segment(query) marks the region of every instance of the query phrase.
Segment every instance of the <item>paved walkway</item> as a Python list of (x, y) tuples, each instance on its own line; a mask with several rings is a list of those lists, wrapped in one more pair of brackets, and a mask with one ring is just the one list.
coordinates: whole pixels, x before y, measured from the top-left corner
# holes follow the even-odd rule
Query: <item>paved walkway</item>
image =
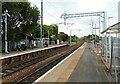
[(106, 68), (104, 64), (102, 62), (100, 57), (96, 55), (93, 51), (94, 50), (90, 48), (91, 44), (89, 43), (85, 43), (84, 45), (79, 48), (73, 53), (69, 56), (63, 61), (49, 71), (41, 77), (34, 82), (34, 84), (40, 84), (40, 82), (42, 82), (41, 84), (44, 82), (55, 82), (53, 83), (58, 82), (101, 82), (101, 83), (102, 84), (102, 82), (109, 82), (107, 83), (110, 84), (111, 80), (112, 80), (110, 75), (107, 71), (106, 73)]
[(67, 82), (67, 81), (70, 76), (70, 75), (73, 71), (79, 60), (83, 53), (87, 43), (84, 44), (84, 45), (79, 48), (65, 59), (55, 67), (53, 68), (44, 75), (35, 81), (35, 84), (37, 83), (38, 84), (41, 82), (43, 82), (41, 84), (44, 82)]
[(106, 71), (106, 68), (102, 61), (101, 62), (100, 56), (98, 56), (94, 53), (90, 47), (91, 44), (88, 44), (86, 48), (84, 53), (83, 54), (83, 55), (79, 61), (75, 69), (72, 73), (68, 80), (68, 82), (110, 82), (111, 80), (110, 76), (109, 75)]

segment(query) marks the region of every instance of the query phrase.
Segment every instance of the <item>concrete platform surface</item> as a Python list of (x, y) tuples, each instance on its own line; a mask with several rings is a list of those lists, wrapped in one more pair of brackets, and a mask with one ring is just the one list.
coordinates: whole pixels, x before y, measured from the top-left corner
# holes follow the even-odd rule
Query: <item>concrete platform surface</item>
[(66, 82), (70, 83), (71, 82), (100, 82), (102, 84), (104, 82), (106, 82), (108, 84), (112, 84), (112, 79), (110, 74), (106, 71), (106, 67), (103, 63), (100, 57), (101, 56), (96, 55), (96, 54), (91, 47), (91, 44), (89, 43), (84, 43), (84, 44), (70, 55), (65, 59), (57, 65), (42, 76), (36, 80), (33, 84), (39, 84), (51, 82), (54, 84), (55, 82), (55, 84), (59, 82), (59, 83), (62, 82)]
[(87, 43), (84, 43), (84, 44), (70, 55), (66, 58), (53, 68), (45, 74), (36, 80), (33, 84), (39, 84), (41, 82), (67, 82), (67, 81), (70, 76), (70, 75), (73, 71), (79, 60), (83, 53)]
[(76, 67), (70, 76), (68, 80), (68, 82), (108, 82), (110, 84), (112, 81), (110, 74), (105, 70), (107, 70), (105, 65), (103, 63), (99, 55), (98, 57), (95, 52), (94, 53), (92, 48), (91, 50), (91, 45), (92, 44), (88, 43), (86, 48), (83, 54), (83, 55), (79, 61)]

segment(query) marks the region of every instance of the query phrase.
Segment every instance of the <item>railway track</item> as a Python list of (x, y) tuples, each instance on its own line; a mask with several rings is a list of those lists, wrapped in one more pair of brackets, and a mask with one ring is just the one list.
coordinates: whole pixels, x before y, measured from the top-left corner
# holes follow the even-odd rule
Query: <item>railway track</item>
[[(80, 43), (75, 45), (67, 48), (64, 50), (58, 51), (60, 52), (56, 51), (55, 52), (57, 53), (51, 54), (51, 57), (50, 55), (48, 59), (47, 55), (42, 57), (47, 57), (43, 59), (30, 64), (28, 68), (28, 66), (29, 65), (23, 65), (24, 69), (21, 70), (15, 73), (14, 71), (14, 74), (11, 72), (12, 73), (7, 76), (3, 77), (3, 81), (2, 84), (7, 83), (9, 80), (9, 84), (10, 83), (14, 84), (13, 83), (17, 84), (22, 83), (31, 83), (33, 82), (38, 78), (45, 73), (50, 69), (60, 62), (61, 61), (76, 49), (84, 43), (82, 42)], [(18, 77), (16, 79), (16, 76), (20, 76)], [(48, 55), (50, 54), (49, 52)], [(25, 68), (26, 66), (27, 68)], [(15, 79), (12, 79), (13, 78)]]
[[(29, 61), (24, 62), (14, 66), (10, 67), (7, 68), (2, 70), (2, 77), (5, 77), (16, 72), (21, 70), (34, 64), (38, 62), (46, 59), (52, 56), (53, 56), (58, 53), (62, 51), (63, 50), (58, 51), (57, 50), (50, 52), (42, 55), (33, 59), (32, 58), (32, 62), (31, 60)], [(9, 66), (10, 66), (10, 65), (9, 64)]]
[[(23, 77), (19, 80), (15, 81), (18, 83), (16, 84), (23, 83), (32, 83), (38, 78), (44, 74), (46, 72), (57, 64), (64, 59), (67, 55), (66, 53), (64, 54), (59, 57), (58, 57), (55, 59), (49, 62), (43, 66), (34, 71), (35, 72), (30, 73)], [(68, 55), (69, 55), (69, 54), (68, 53)]]

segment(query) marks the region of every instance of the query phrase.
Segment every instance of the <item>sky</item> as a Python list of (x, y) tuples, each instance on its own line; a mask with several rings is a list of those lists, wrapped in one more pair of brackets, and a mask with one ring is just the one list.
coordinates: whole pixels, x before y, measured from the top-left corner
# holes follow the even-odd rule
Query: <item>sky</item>
[[(48, 25), (53, 24), (57, 24), (59, 27), (59, 32), (64, 32), (68, 34), (69, 35), (70, 35), (70, 31), (71, 29), (71, 34), (73, 35), (77, 35), (79, 37), (85, 36), (91, 34), (92, 32), (91, 20), (93, 20), (96, 25), (96, 27), (100, 26), (98, 24), (99, 20), (98, 22), (98, 17), (94, 16), (96, 17), (83, 17), (71, 18), (67, 19), (67, 23), (74, 23), (73, 25), (69, 25), (59, 24), (57, 23), (62, 23), (64, 22), (63, 18), (60, 18), (60, 17), (64, 12), (65, 10), (67, 14), (83, 13), (92, 12), (97, 12), (106, 11), (107, 15), (107, 19), (108, 17), (114, 17), (109, 20), (110, 25), (112, 25), (118, 22), (118, 4), (119, 0), (43, 0), (43, 23)], [(40, 9), (40, 2), (41, 4), (40, 0), (27, 0), (30, 2), (35, 5)], [(103, 30), (102, 25), (102, 21), (101, 24), (101, 33)], [(97, 31), (97, 35), (99, 35), (98, 30), (95, 31)], [(107, 28), (108, 26), (108, 19), (107, 20)]]

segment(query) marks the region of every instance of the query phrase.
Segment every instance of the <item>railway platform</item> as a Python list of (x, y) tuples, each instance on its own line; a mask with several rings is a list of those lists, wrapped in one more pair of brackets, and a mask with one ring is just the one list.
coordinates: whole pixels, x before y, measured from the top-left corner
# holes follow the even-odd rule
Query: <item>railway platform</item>
[(86, 43), (88, 42), (85, 43), (71, 54), (62, 61), (39, 78), (35, 81), (34, 82), (33, 84), (38, 84), (46, 82), (54, 82), (52, 83), (61, 82), (90, 82), (107, 82), (108, 84), (112, 84), (113, 82), (113, 80), (106, 67), (102, 61), (99, 55), (96, 54), (96, 52), (97, 50), (92, 48), (90, 43)]
[(66, 45), (64, 44), (59, 45), (55, 44), (57, 45), (49, 45), (48, 47), (38, 48), (29, 49), (20, 51), (14, 51), (7, 53), (0, 53), (0, 59), (8, 58), (8, 57), (20, 55), (27, 53), (35, 52), (38, 51), (47, 49), (59, 46)]

